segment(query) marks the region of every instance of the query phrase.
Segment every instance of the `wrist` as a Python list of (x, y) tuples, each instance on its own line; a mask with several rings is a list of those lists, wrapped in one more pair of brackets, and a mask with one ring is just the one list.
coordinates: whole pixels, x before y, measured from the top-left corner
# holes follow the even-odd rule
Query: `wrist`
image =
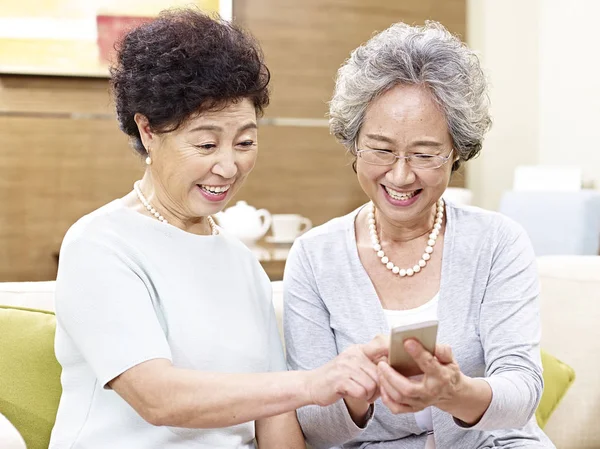
[(345, 405), (351, 417), (355, 424), (359, 427), (364, 427), (368, 414), (371, 404), (366, 401), (357, 399), (349, 398), (344, 398)]
[(482, 379), (475, 379), (467, 376), (462, 373), (459, 381), (452, 397), (447, 400), (443, 406), (439, 408), (445, 411), (468, 426), (473, 426), (479, 422), (489, 406), (492, 396), (491, 388), (487, 382)]
[(300, 400), (301, 404), (299, 407), (316, 404), (315, 398), (313, 396), (313, 380), (312, 371), (290, 371), (290, 373), (294, 373), (296, 377), (296, 381), (294, 384), (296, 387), (296, 393)]

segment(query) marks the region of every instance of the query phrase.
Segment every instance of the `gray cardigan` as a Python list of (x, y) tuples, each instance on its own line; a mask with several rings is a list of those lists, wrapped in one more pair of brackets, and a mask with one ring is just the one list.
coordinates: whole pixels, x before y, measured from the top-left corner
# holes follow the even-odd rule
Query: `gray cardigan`
[[(433, 424), (436, 448), (503, 448), (524, 447), (551, 448), (555, 447), (536, 424), (534, 413), (542, 394), (543, 384), (539, 345), (540, 336), (539, 285), (534, 254), (528, 238), (522, 228), (502, 215), (472, 207), (460, 207), (447, 203), (447, 222), (444, 243), (438, 315), (439, 321), (438, 342), (450, 345), (462, 371), (468, 376), (484, 378), (493, 390), (492, 402), (479, 423), (469, 428), (462, 427), (451, 415), (433, 407)], [(296, 241), (287, 260), (284, 278), (284, 325), (288, 365), (292, 370), (306, 370), (321, 366), (352, 344), (366, 343), (376, 335), (389, 333), (389, 327), (375, 290), (358, 256), (354, 225), (357, 210), (346, 216), (337, 218), (310, 231)], [(365, 429), (358, 428), (350, 418), (344, 403), (342, 399), (330, 407), (309, 406), (298, 410), (298, 417), (308, 443), (316, 449), (334, 447), (353, 448), (424, 448), (426, 435), (417, 425), (413, 414), (394, 415), (378, 400), (375, 405), (374, 414)]]

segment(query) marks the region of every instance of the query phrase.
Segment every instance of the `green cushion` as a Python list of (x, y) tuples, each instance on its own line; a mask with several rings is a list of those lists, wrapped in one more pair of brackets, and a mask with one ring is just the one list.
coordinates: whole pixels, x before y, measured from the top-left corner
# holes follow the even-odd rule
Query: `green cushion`
[(61, 392), (60, 374), (61, 368), (55, 357), (54, 348), (54, 339), (56, 323), (54, 314), (50, 312), (5, 306), (0, 307), (0, 411), (19, 431), (26, 443), (28, 449), (48, 449), (50, 434), (55, 420)]
[(559, 404), (568, 389), (575, 380), (575, 373), (572, 368), (546, 352), (542, 351), (541, 354), (542, 358), (544, 385), (544, 389), (540, 403), (536, 411), (536, 418), (539, 426), (543, 429), (551, 415)]

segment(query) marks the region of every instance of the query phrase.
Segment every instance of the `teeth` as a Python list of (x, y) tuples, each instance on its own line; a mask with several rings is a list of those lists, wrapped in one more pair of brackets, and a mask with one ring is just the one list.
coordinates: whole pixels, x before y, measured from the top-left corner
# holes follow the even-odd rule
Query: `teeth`
[(384, 187), (386, 191), (391, 197), (395, 199), (404, 201), (409, 199), (415, 196), (416, 192), (417, 191), (415, 191), (408, 193), (401, 193), (391, 189), (389, 187), (385, 186)]
[(231, 185), (223, 186), (215, 186), (201, 185), (201, 188), (206, 191), (212, 193), (216, 194), (225, 192), (229, 190), (230, 186)]

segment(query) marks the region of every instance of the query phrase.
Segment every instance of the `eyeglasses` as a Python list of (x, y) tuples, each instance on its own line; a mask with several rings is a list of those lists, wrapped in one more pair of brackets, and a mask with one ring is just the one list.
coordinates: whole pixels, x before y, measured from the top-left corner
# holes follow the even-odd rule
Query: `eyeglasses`
[(406, 156), (397, 155), (391, 151), (377, 150), (357, 150), (357, 155), (367, 163), (369, 164), (382, 166), (395, 164), (396, 160), (400, 159), (404, 159), (412, 168), (428, 170), (438, 169), (450, 160), (453, 150), (446, 156), (433, 155), (417, 153)]

